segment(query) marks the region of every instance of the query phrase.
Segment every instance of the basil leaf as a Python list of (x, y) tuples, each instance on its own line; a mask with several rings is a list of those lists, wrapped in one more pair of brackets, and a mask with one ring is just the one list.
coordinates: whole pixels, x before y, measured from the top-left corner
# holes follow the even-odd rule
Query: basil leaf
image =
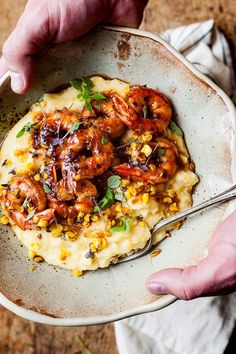
[(47, 192), (47, 194), (51, 192), (51, 190), (49, 186), (47, 186), (49, 185), (45, 183), (43, 184), (43, 188), (45, 192), (46, 194)]
[(114, 194), (112, 189), (108, 188), (104, 197), (100, 200), (99, 205), (95, 206), (93, 210), (95, 213), (104, 210), (109, 207), (113, 205), (115, 201)]
[(108, 188), (116, 188), (120, 186), (121, 181), (121, 177), (117, 175), (116, 175), (109, 177), (107, 181), (107, 184)]
[(115, 195), (115, 199), (122, 202), (122, 203), (126, 202), (126, 198), (124, 194), (119, 192), (116, 192)]
[(32, 123), (28, 122), (28, 123), (24, 125), (22, 129), (20, 130), (16, 136), (16, 138), (18, 138), (22, 137), (25, 133), (30, 131), (33, 127), (37, 125), (39, 123)]
[(25, 220), (26, 221), (27, 221), (33, 217), (35, 213), (36, 210), (34, 208), (28, 215)]
[(123, 225), (118, 225), (114, 226), (111, 228), (110, 229), (110, 230), (113, 234), (113, 232), (125, 231), (125, 225), (123, 221), (122, 224)]
[(145, 119), (147, 115), (147, 105), (145, 104), (143, 108), (143, 115)]
[(81, 122), (77, 122), (73, 123), (73, 124), (70, 129), (70, 132), (74, 132), (78, 130), (79, 126), (83, 123)]
[(98, 100), (99, 101), (103, 101), (107, 99), (105, 96), (99, 93), (95, 93), (94, 95), (93, 93), (92, 99)]
[(104, 135), (101, 140), (102, 145), (106, 145), (108, 142), (108, 140)]
[(131, 217), (126, 217), (128, 218), (121, 217), (123, 218), (119, 218), (122, 220), (122, 224), (120, 225), (115, 225), (114, 227), (110, 228), (110, 231), (113, 232), (124, 231), (128, 233), (130, 232), (130, 225)]
[(71, 85), (72, 86), (76, 89), (79, 90), (81, 90), (82, 84), (82, 80), (80, 79), (75, 79), (73, 80), (72, 80), (69, 82)]
[(170, 124), (170, 129), (172, 132), (173, 133), (176, 135), (181, 136), (183, 136), (183, 132), (182, 132), (181, 128), (176, 125), (175, 122), (172, 121)]
[(86, 100), (85, 103), (85, 105), (89, 112), (92, 112), (93, 108), (91, 103), (89, 103), (91, 102)]
[(95, 213), (101, 212), (101, 208), (97, 205), (96, 205), (93, 210), (94, 214)]

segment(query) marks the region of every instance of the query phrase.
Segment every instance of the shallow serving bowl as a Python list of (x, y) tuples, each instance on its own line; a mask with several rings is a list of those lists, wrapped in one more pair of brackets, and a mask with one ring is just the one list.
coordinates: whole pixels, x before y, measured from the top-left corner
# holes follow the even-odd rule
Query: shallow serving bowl
[[(0, 109), (1, 139), (31, 104), (43, 94), (74, 78), (89, 75), (99, 74), (114, 78), (119, 78), (132, 83), (143, 84), (159, 89), (169, 97), (175, 109), (176, 119), (184, 131), (187, 145), (191, 156), (196, 165), (196, 171), (201, 179), (193, 196), (194, 205), (231, 186), (236, 181), (236, 170), (232, 163), (235, 158), (235, 127), (236, 115), (232, 102), (216, 85), (198, 71), (185, 59), (158, 36), (132, 29), (110, 27), (97, 29), (80, 39), (52, 47), (42, 54), (38, 62), (36, 76), (32, 87), (28, 93), (22, 96), (15, 95), (10, 88), (10, 81), (7, 75), (0, 81)], [(152, 258), (148, 255), (132, 262), (112, 266), (106, 269), (86, 273), (80, 278), (73, 278), (70, 272), (44, 264), (38, 265), (34, 272), (29, 271), (31, 261), (27, 260), (27, 250), (21, 246), (9, 227), (1, 226), (0, 239), (0, 303), (4, 306), (22, 317), (42, 323), (66, 326), (96, 324), (116, 320), (133, 315), (160, 309), (176, 300), (172, 295), (156, 296), (149, 294), (145, 287), (145, 279), (155, 271), (168, 267), (185, 267), (198, 262), (206, 253), (207, 245), (213, 231), (227, 213), (234, 207), (234, 202), (213, 208), (202, 215), (189, 218), (179, 230), (172, 233), (172, 237), (165, 240), (160, 245), (162, 252), (158, 257)]]

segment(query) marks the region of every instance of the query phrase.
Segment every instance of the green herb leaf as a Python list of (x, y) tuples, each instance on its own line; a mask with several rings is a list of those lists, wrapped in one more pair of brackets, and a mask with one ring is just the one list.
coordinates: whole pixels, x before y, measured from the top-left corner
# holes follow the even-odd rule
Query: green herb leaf
[(25, 220), (26, 221), (27, 221), (33, 217), (35, 213), (36, 210), (34, 208), (28, 215)]
[(124, 194), (119, 192), (116, 192), (115, 195), (115, 199), (122, 202), (122, 203), (126, 202), (126, 198)]
[(49, 186), (47, 186), (49, 185), (45, 183), (43, 184), (43, 188), (45, 192), (46, 194), (47, 192), (47, 194), (51, 192), (51, 190)]
[(145, 119), (147, 115), (147, 105), (145, 104), (143, 108), (143, 115)]
[(107, 184), (108, 188), (116, 188), (120, 186), (121, 181), (121, 177), (117, 175), (116, 175), (109, 177), (107, 181)]
[(120, 219), (122, 220), (122, 224), (120, 225), (115, 225), (114, 227), (110, 228), (111, 233), (112, 232), (115, 232), (124, 231), (128, 233), (130, 232), (130, 225), (131, 217), (126, 217), (128, 218), (121, 217)]
[(99, 205), (95, 206), (93, 211), (96, 213), (106, 209), (107, 208), (113, 205), (115, 200), (113, 190), (109, 188), (108, 188), (104, 197), (100, 200)]
[(82, 102), (84, 102), (87, 109), (91, 112), (93, 108), (91, 102), (93, 100), (102, 101), (106, 100), (106, 97), (100, 93), (94, 92), (93, 89), (93, 84), (92, 80), (87, 78), (88, 79), (79, 79), (71, 80), (70, 83), (78, 92), (77, 98)]
[(100, 207), (97, 205), (96, 205), (93, 210), (94, 213), (98, 213), (102, 211)]
[(24, 209), (28, 207), (29, 205), (29, 203), (28, 198), (26, 198), (23, 203), (22, 206)]
[(181, 136), (183, 136), (183, 132), (182, 132), (181, 128), (176, 125), (175, 122), (172, 121), (170, 124), (170, 129), (172, 132), (173, 133), (176, 135)]
[(71, 126), (70, 131), (70, 132), (74, 132), (78, 130), (79, 126), (83, 123), (81, 122), (76, 122)]
[(163, 149), (158, 149), (158, 155), (161, 156), (165, 156), (166, 155), (166, 151)]
[(33, 127), (37, 125), (39, 123), (32, 123), (28, 122), (28, 123), (24, 125), (22, 129), (20, 130), (16, 136), (16, 138), (18, 138), (22, 137), (25, 133), (30, 131)]
[(108, 142), (108, 140), (104, 135), (101, 140), (102, 145), (106, 145)]

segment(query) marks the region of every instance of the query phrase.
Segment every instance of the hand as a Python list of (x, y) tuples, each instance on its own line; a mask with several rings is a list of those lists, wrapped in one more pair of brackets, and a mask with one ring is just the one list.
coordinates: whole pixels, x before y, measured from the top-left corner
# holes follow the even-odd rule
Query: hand
[(3, 46), (3, 55), (0, 61), (0, 77), (9, 70), (10, 72), (12, 89), (17, 93), (22, 93), (26, 92), (30, 85), (35, 67), (35, 58), (39, 52), (49, 43), (58, 43), (74, 39), (87, 32), (100, 22), (118, 25), (138, 27), (142, 20), (143, 11), (148, 0), (39, 0), (29, 0), (15, 28)]
[(227, 294), (236, 291), (236, 211), (232, 214), (220, 224), (214, 233), (208, 247), (208, 256), (202, 260), (195, 266), (191, 266), (184, 269), (177, 269), (177, 268), (162, 270), (152, 275), (147, 282), (147, 287), (150, 292), (156, 294), (160, 294), (167, 293), (175, 295), (178, 299), (189, 300), (197, 297)]

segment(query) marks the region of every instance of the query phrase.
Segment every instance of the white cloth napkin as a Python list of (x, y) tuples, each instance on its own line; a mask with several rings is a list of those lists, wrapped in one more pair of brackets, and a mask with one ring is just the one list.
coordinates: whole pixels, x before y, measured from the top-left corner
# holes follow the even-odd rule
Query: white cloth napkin
[[(178, 301), (168, 307), (156, 312), (137, 316), (120, 321), (115, 324), (115, 330), (118, 349), (120, 354), (223, 354), (235, 325), (236, 317), (236, 293), (226, 296), (202, 298), (196, 299), (188, 302)], [(231, 57), (229, 47), (224, 36), (215, 25), (213, 20), (203, 22), (181, 27), (167, 31), (161, 35), (166, 40), (196, 66), (200, 70), (211, 78), (218, 85), (236, 102), (236, 96), (235, 81)]]

